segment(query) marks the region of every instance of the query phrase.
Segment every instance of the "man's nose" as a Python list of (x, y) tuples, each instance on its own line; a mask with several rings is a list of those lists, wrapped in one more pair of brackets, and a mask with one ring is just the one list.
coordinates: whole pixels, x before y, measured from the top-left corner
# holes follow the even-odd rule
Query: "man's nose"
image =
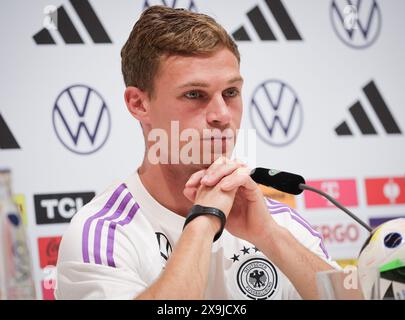
[(212, 98), (209, 103), (207, 107), (207, 122), (211, 125), (215, 127), (228, 125), (231, 119), (231, 114), (228, 106), (222, 95), (217, 95)]

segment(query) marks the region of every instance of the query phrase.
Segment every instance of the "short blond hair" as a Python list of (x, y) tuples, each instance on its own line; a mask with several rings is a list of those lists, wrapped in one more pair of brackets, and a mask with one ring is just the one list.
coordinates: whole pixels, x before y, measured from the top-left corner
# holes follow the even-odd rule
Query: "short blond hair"
[(152, 6), (143, 12), (140, 18), (135, 24), (126, 42), (121, 51), (122, 65), (122, 72), (124, 80), (126, 86), (134, 86), (151, 94), (153, 93), (153, 82), (159, 68), (160, 61), (163, 56), (178, 55), (195, 55), (212, 53), (222, 47), (228, 48), (240, 63), (240, 55), (236, 44), (223, 27), (217, 23), (214, 19), (204, 14), (196, 13), (182, 9), (175, 9), (163, 6)]

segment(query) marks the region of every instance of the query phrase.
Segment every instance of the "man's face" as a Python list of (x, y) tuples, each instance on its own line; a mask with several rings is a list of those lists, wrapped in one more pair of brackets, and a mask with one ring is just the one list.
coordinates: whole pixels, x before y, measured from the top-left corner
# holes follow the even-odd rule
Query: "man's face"
[[(210, 154), (211, 162), (221, 155), (229, 154), (230, 149), (225, 151), (225, 147), (232, 148), (236, 135), (236, 131), (240, 126), (242, 111), (241, 89), (243, 81), (240, 75), (238, 60), (229, 49), (222, 48), (209, 55), (199, 56), (171, 56), (163, 58), (160, 64), (159, 70), (154, 80), (154, 92), (149, 102), (150, 106), (150, 123), (148, 127), (152, 129), (162, 129), (166, 131), (169, 138), (169, 145), (173, 145), (175, 139), (179, 140), (177, 136), (172, 134), (174, 120), (178, 122), (180, 138), (185, 129), (193, 128), (199, 135), (184, 141), (179, 141), (180, 151), (186, 144), (190, 146), (191, 139), (193, 145), (199, 144), (199, 157), (201, 164), (203, 160), (203, 153)], [(210, 136), (206, 136), (208, 132), (214, 133), (214, 131), (223, 135)], [(221, 145), (220, 152), (213, 147), (214, 143), (217, 147)], [(180, 163), (182, 163), (181, 154), (180, 155)]]

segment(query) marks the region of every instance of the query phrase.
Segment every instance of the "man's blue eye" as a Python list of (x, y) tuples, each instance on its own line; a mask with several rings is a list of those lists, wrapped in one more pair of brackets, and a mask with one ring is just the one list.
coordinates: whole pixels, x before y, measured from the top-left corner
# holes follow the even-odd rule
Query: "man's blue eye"
[(231, 90), (227, 90), (225, 93), (225, 96), (229, 97), (233, 97), (237, 96), (239, 92), (238, 91), (237, 89), (229, 89)]
[(187, 98), (194, 99), (201, 97), (201, 94), (199, 92), (195, 91), (190, 91), (192, 92), (187, 92), (185, 95)]

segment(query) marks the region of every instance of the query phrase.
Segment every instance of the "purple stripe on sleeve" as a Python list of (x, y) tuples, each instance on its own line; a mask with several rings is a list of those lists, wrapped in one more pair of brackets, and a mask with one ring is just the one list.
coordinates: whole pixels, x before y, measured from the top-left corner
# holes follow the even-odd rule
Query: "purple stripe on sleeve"
[(320, 239), (320, 247), (327, 258), (329, 258), (329, 256), (323, 242), (322, 236), (316, 231), (311, 227), (309, 223), (294, 210), (286, 206), (282, 207), (284, 208), (277, 208), (275, 211), (273, 208), (269, 207), (267, 208), (269, 209), (271, 214), (289, 213), (292, 219), (293, 219), (303, 226), (306, 229), (314, 236)]
[(268, 210), (269, 208), (271, 214), (277, 214), (286, 212), (290, 214), (291, 216), (291, 212), (289, 207), (283, 206), (282, 207), (274, 209), (275, 208), (268, 207)]
[(94, 255), (95, 263), (98, 264), (102, 264), (101, 255), (101, 239), (103, 226), (105, 221), (111, 221), (116, 219), (120, 217), (128, 203), (132, 197), (132, 196), (129, 192), (124, 198), (114, 213), (114, 214), (109, 217), (103, 218), (98, 220), (96, 226), (95, 230), (94, 247)]
[(94, 215), (88, 218), (85, 223), (83, 228), (82, 241), (82, 249), (83, 261), (87, 263), (89, 263), (90, 262), (89, 257), (89, 232), (91, 224), (94, 220), (106, 214), (112, 207), (115, 203), (122, 192), (126, 189), (126, 185), (125, 184), (121, 184), (114, 192), (107, 202), (105, 206), (98, 212)]
[(267, 197), (265, 197), (265, 198), (270, 205), (277, 205), (282, 204), (282, 203), (275, 201)]
[(291, 208), (292, 213), (299, 217), (302, 221), (303, 220), (308, 224), (310, 223), (295, 210)]
[(119, 224), (117, 225), (123, 226), (131, 222), (137, 211), (138, 211), (139, 207), (138, 203), (135, 203), (130, 210), (128, 214), (125, 219), (118, 222), (114, 221), (110, 223), (108, 232), (107, 253), (107, 261), (109, 266), (114, 267), (116, 266), (115, 263), (113, 256), (114, 242), (116, 225)]
[(323, 242), (322, 237), (309, 226), (307, 225), (297, 217), (293, 215), (291, 215), (292, 219), (293, 219), (299, 223), (304, 227), (314, 236), (320, 239), (320, 247), (327, 258), (329, 258), (329, 256), (327, 252)]
[(280, 202), (278, 202), (274, 201), (269, 199), (270, 198), (265, 198), (267, 202), (267, 207), (273, 209), (284, 207), (290, 208), (285, 204)]
[(285, 208), (287, 206), (284, 204), (280, 204), (276, 205), (267, 205), (268, 208), (273, 210), (281, 208)]
[(271, 214), (288, 213), (289, 213), (291, 217), (295, 217), (301, 221), (301, 224), (305, 225), (308, 228), (312, 230), (311, 234), (315, 234), (318, 236), (317, 237), (321, 238), (320, 233), (315, 230), (311, 227), (310, 223), (308, 222), (294, 210), (289, 207), (285, 206), (282, 208), (278, 208), (275, 210), (272, 208), (268, 207), (268, 210), (269, 208)]

